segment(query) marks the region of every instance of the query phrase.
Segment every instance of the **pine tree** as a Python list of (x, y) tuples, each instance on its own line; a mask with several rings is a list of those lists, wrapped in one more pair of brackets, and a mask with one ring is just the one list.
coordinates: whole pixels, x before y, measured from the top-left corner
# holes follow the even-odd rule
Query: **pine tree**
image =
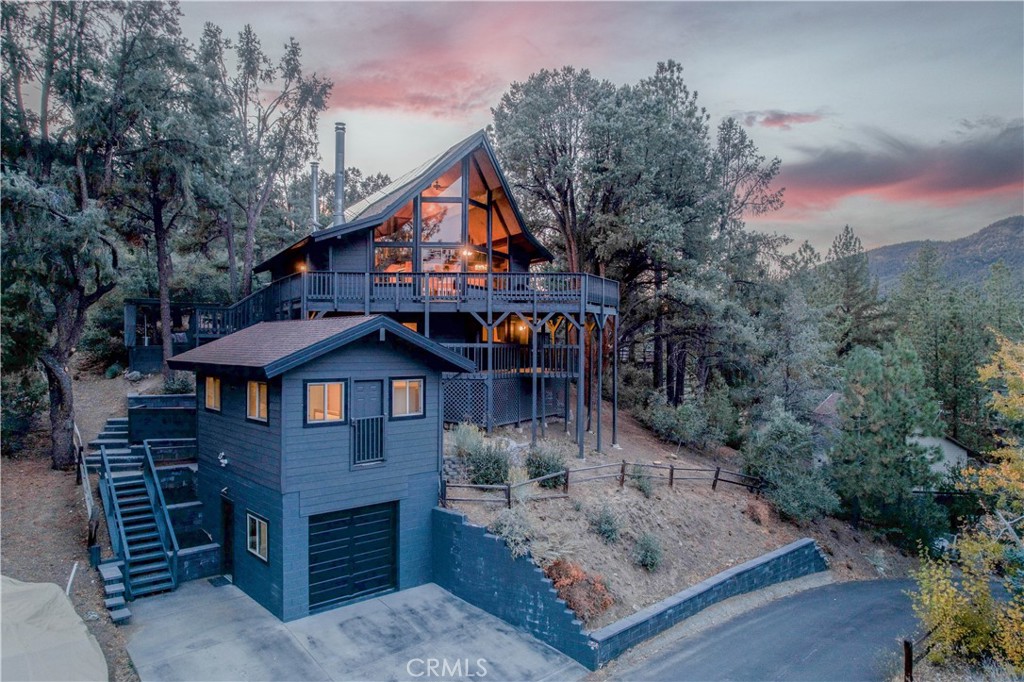
[(858, 346), (879, 348), (892, 336), (893, 322), (878, 292), (878, 284), (870, 275), (867, 258), (859, 238), (847, 224), (830, 247), (823, 269), (823, 298), (829, 309), (828, 316), (831, 336), (834, 340), (837, 357), (843, 358)]
[(844, 368), (846, 385), (839, 407), (840, 435), (831, 454), (832, 468), (838, 491), (850, 509), (856, 523), (861, 517), (879, 523), (909, 524), (916, 510), (912, 488), (929, 487), (937, 480), (930, 468), (938, 454), (916, 442), (913, 436), (939, 436), (938, 406), (933, 393), (928, 386), (919, 360), (911, 344), (899, 336), (894, 343), (885, 344), (881, 352), (863, 347), (855, 348), (847, 357)]

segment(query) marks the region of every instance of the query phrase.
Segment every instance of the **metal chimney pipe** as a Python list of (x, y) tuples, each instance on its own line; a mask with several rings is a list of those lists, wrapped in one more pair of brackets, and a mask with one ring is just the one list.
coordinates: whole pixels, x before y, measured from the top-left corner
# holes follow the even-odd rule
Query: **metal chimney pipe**
[(344, 122), (335, 122), (335, 195), (334, 224), (337, 225), (344, 222), (345, 199), (344, 195), (345, 173), (345, 137), (346, 127)]
[(319, 229), (319, 205), (318, 188), (319, 166), (318, 162), (314, 161), (311, 164), (311, 219), (313, 231)]

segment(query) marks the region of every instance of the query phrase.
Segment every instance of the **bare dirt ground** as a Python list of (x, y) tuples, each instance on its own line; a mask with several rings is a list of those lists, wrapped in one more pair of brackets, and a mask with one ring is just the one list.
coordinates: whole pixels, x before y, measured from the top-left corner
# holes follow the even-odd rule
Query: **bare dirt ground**
[[(125, 650), (126, 643), (120, 630), (111, 622), (103, 603), (103, 585), (97, 571), (90, 567), (86, 543), (87, 521), (83, 488), (75, 483), (75, 472), (52, 471), (48, 454), (49, 442), (45, 427), (45, 415), (41, 415), (36, 432), (18, 458), (4, 458), (0, 480), (0, 541), (0, 573), (26, 582), (52, 582), (65, 589), (76, 561), (78, 565), (69, 595), (75, 608), (99, 643), (106, 657), (110, 679), (119, 682), (131, 682), (139, 679)], [(131, 392), (153, 392), (160, 389), (160, 377), (149, 377), (134, 385), (119, 378), (109, 380), (76, 370), (74, 386), (77, 423), (86, 442), (96, 437), (108, 417), (126, 415), (126, 393)], [(109, 555), (109, 543), (101, 538), (101, 544)]]
[[(891, 545), (836, 519), (827, 519), (800, 527), (777, 518), (768, 504), (743, 488), (721, 484), (713, 492), (709, 480), (676, 482), (670, 489), (665, 482), (655, 483), (650, 500), (630, 484), (628, 475), (623, 488), (614, 478), (574, 485), (570, 476), (570, 498), (526, 503), (525, 512), (534, 532), (530, 548), (542, 565), (561, 557), (579, 563), (587, 572), (602, 575), (616, 603), (587, 626), (595, 629), (631, 614), (726, 569), (804, 537), (814, 538), (829, 557), (836, 581), (905, 576), (916, 561)], [(579, 461), (561, 421), (549, 421), (548, 440), (562, 443), (570, 468), (617, 462), (659, 462), (680, 467), (741, 469), (737, 453), (724, 447), (713, 453), (698, 453), (660, 441), (629, 415), (619, 414), (619, 449), (612, 449), (610, 409), (604, 409), (604, 453), (595, 453), (595, 436), (589, 433), (586, 461)], [(663, 562), (652, 574), (635, 566), (630, 556), (637, 538), (646, 531), (658, 537), (663, 549)], [(588, 519), (605, 505), (620, 519), (620, 538), (613, 544), (607, 544), (592, 529)], [(501, 503), (454, 503), (474, 523), (489, 526), (505, 506)], [(520, 443), (529, 443), (530, 429), (527, 422), (521, 430), (506, 427), (494, 434)], [(616, 473), (614, 467), (593, 473)], [(533, 494), (551, 493), (535, 487)], [(528, 477), (520, 470), (520, 481)]]

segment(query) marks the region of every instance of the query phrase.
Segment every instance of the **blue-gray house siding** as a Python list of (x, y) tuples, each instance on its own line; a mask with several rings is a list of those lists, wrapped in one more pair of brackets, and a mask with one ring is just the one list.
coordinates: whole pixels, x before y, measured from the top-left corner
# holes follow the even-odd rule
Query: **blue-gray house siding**
[[(389, 502), (398, 502), (397, 589), (405, 589), (431, 581), (431, 511), (437, 502), (442, 432), (440, 373), (430, 355), (390, 336), (382, 343), (376, 333), (311, 361), (268, 382), (269, 418), (266, 426), (245, 420), (245, 380), (222, 377), (222, 412), (205, 411), (204, 376), (198, 378), (200, 463), (199, 484), (209, 531), (216, 541), (223, 542), (220, 503), (223, 495), (234, 503), (234, 580), (239, 587), (284, 621), (309, 614), (309, 518), (314, 515)], [(359, 466), (351, 465), (351, 423), (310, 426), (305, 425), (305, 382), (317, 380), (347, 380), (346, 417), (350, 417), (354, 381), (382, 380), (384, 415), (384, 463)], [(390, 418), (390, 378), (415, 376), (425, 378), (424, 417), (394, 420)], [(269, 559), (266, 563), (246, 551), (246, 511), (252, 512), (268, 520)], [(217, 456), (223, 451), (228, 463), (222, 467)]]

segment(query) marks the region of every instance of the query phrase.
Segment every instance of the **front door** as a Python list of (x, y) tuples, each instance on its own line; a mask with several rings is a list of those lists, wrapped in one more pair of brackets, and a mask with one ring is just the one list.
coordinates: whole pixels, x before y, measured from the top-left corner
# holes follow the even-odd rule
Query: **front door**
[(230, 578), (233, 574), (233, 562), (234, 552), (233, 548), (234, 532), (234, 519), (233, 502), (225, 497), (221, 497), (221, 504), (222, 528), (222, 574)]
[(383, 415), (383, 382), (378, 380), (371, 381), (354, 381), (352, 419), (360, 419), (368, 417), (375, 417)]

